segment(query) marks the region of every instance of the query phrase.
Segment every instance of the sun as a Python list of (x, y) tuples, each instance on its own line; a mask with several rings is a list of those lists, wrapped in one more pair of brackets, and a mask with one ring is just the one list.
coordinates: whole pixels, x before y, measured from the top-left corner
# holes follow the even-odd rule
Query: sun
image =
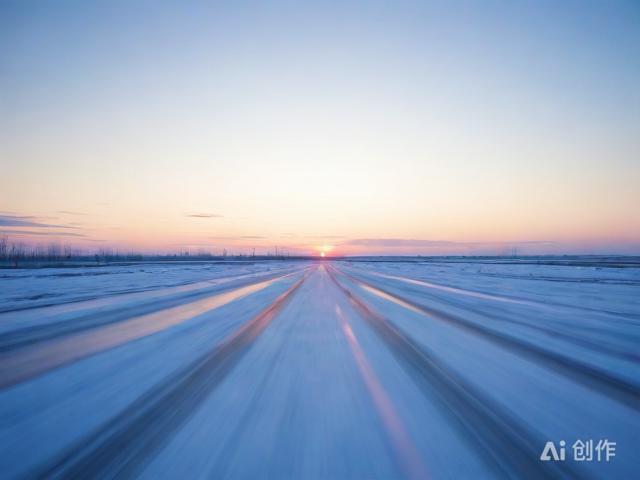
[(328, 253), (332, 251), (333, 247), (333, 245), (329, 245), (326, 244), (315, 247), (317, 252), (319, 253), (320, 257), (326, 257)]

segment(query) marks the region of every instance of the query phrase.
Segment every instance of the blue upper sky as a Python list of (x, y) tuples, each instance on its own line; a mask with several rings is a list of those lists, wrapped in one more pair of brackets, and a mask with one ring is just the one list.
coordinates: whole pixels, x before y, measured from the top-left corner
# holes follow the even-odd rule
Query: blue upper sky
[(152, 249), (211, 245), (241, 248), (279, 244), (305, 250), (322, 247), (365, 253), (466, 253), (518, 244), (532, 252), (639, 252), (640, 236), (640, 3), (632, 1), (318, 2), (61, 2), (1, 1), (0, 6), (0, 211), (8, 217), (28, 216), (45, 225), (62, 224), (70, 228), (1, 226), (3, 233), (33, 241), (45, 231), (52, 236)]

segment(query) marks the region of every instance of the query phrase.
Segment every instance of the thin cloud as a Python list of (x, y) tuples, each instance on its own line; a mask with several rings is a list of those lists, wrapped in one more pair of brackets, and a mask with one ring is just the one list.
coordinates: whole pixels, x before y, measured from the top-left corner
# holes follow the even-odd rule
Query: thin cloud
[(263, 239), (267, 238), (263, 236), (247, 235), (245, 236), (212, 236), (208, 237), (209, 239), (216, 240), (234, 240), (253, 239)]
[(74, 211), (60, 210), (55, 212), (59, 214), (74, 215), (85, 216), (89, 214), (87, 213)]
[(4, 215), (0, 215), (0, 226), (5, 227), (20, 227), (43, 228), (77, 228), (73, 226), (43, 223), (38, 219), (42, 217), (26, 216)]
[(187, 214), (186, 217), (195, 218), (221, 218), (224, 216), (222, 215), (210, 213), (193, 213), (191, 214)]
[(505, 242), (501, 242), (505, 244), (526, 245), (556, 245), (559, 243), (555, 241), (542, 240), (542, 241), (533, 240), (531, 241), (527, 241)]
[(553, 241), (526, 240), (524, 241), (504, 242), (500, 241), (492, 242), (463, 242), (436, 240), (416, 239), (389, 238), (363, 238), (359, 239), (352, 239), (342, 243), (342, 245), (355, 246), (386, 247), (418, 247), (427, 248), (450, 247), (472, 247), (495, 246), (505, 246), (532, 245), (545, 246), (554, 245), (557, 243)]
[(302, 238), (317, 239), (340, 239), (347, 238), (343, 235), (307, 235)]
[(461, 245), (460, 243), (447, 241), (412, 239), (388, 238), (365, 238), (361, 239), (353, 239), (343, 243), (343, 245), (356, 246), (392, 247), (445, 247)]
[(7, 235), (15, 235), (52, 236), (77, 237), (85, 237), (85, 235), (80, 233), (70, 232), (62, 232), (40, 231), (16, 230), (10, 230), (6, 231), (1, 231), (0, 234)]

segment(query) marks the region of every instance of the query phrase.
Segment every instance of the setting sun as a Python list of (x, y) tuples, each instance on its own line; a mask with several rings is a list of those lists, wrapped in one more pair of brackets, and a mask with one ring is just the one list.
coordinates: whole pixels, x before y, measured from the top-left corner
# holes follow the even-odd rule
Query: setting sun
[(316, 249), (319, 253), (321, 257), (326, 257), (327, 253), (331, 252), (333, 250), (334, 246), (333, 245), (329, 245), (323, 244), (325, 245), (317, 246)]

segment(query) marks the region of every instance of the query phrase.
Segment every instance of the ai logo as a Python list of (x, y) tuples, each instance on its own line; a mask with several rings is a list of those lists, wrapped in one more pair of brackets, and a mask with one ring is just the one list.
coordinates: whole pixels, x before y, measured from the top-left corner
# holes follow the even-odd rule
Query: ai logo
[(541, 461), (551, 461), (549, 460), (558, 461), (565, 461), (565, 447), (566, 443), (563, 439), (559, 442), (560, 448), (556, 449), (554, 442), (550, 441), (546, 442), (540, 458)]

